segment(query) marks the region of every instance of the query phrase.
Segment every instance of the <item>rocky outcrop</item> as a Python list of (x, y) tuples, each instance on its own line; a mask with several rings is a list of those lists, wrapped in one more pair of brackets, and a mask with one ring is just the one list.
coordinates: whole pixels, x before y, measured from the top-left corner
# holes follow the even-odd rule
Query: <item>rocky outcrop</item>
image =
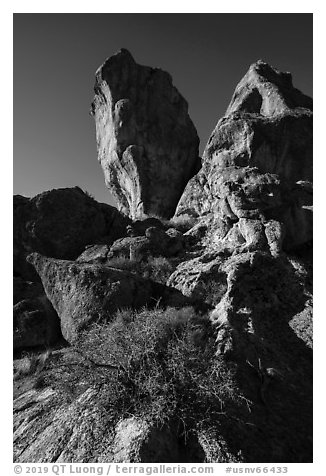
[(173, 257), (183, 251), (183, 245), (182, 234), (179, 234), (175, 229), (175, 234), (168, 230), (165, 233), (163, 230), (153, 227), (151, 227), (146, 230), (145, 236), (123, 238), (116, 241), (111, 247), (107, 255), (108, 259), (118, 256), (123, 256), (131, 259), (142, 260), (151, 256)]
[(187, 182), (199, 169), (198, 149), (199, 140), (194, 126), (188, 115), (188, 104), (173, 85), (169, 74), (159, 69), (138, 65), (127, 50), (123, 49), (106, 60), (96, 73), (95, 96), (92, 106), (92, 113), (95, 117), (98, 157), (103, 170), (106, 183), (117, 202), (119, 209), (134, 219), (149, 215), (156, 215), (169, 218), (174, 214), (176, 206)]
[(220, 226), (216, 231), (219, 243), (227, 236), (238, 245), (238, 239), (247, 246), (258, 240), (262, 243), (269, 239), (267, 228), (275, 228), (275, 221), (280, 222), (279, 240), (283, 241), (283, 249), (296, 248), (312, 240), (312, 218), (311, 214), (312, 198), (311, 182), (312, 174), (312, 100), (293, 87), (290, 73), (279, 72), (260, 60), (251, 66), (248, 72), (237, 87), (225, 116), (219, 121), (208, 142), (203, 155), (203, 166), (196, 176), (190, 180), (178, 205), (176, 215), (187, 213), (197, 216), (212, 212)]
[(95, 262), (104, 264), (106, 263), (110, 265), (110, 260), (121, 257), (140, 262), (151, 257), (174, 257), (184, 251), (184, 241), (183, 234), (172, 228), (165, 232), (162, 228), (150, 227), (145, 230), (145, 236), (131, 236), (118, 239), (110, 247), (106, 245), (98, 245), (88, 246), (84, 252), (77, 258), (77, 262)]
[[(198, 418), (193, 421), (193, 415), (184, 415), (194, 426), (186, 438), (177, 422), (170, 420), (168, 424), (154, 425), (139, 415), (115, 420), (105, 383), (110, 386), (110, 369), (106, 368), (96, 386), (90, 384), (93, 376), (107, 367), (99, 359), (91, 346), (88, 355), (73, 347), (54, 353), (48, 365), (38, 375), (15, 381), (14, 422), (14, 462), (21, 462), (147, 462), (194, 462), (301, 463), (312, 461), (312, 354), (308, 337), (311, 317), (306, 306), (310, 280), (306, 263), (273, 256), (260, 252), (248, 252), (218, 260), (215, 256), (215, 264), (205, 271), (216, 278), (219, 274), (225, 276), (226, 290), (219, 304), (210, 315), (214, 331), (213, 338), (217, 377), (212, 394), (222, 381), (225, 400), (220, 400), (217, 392), (216, 407), (204, 424)], [(189, 271), (195, 268), (195, 263), (189, 263)], [(205, 256), (209, 264), (214, 256)], [(69, 381), (74, 375), (74, 367), (76, 371), (75, 381)], [(199, 266), (204, 269), (204, 258)], [(212, 378), (207, 373), (203, 378)]]
[[(266, 252), (255, 251), (239, 253), (229, 257), (210, 253), (181, 264), (167, 282), (189, 295), (208, 296), (208, 289), (213, 289), (219, 299), (210, 315), (216, 331), (216, 359), (228, 363), (229, 368), (236, 367), (236, 386), (242, 397), (248, 404), (247, 412), (238, 408), (235, 420), (229, 412), (227, 419), (203, 440), (208, 446), (205, 450), (207, 462), (248, 461), (311, 461), (312, 423), (312, 367), (311, 334), (312, 319), (311, 312), (311, 274), (306, 272), (310, 265), (291, 260), (285, 256), (275, 257)], [(260, 441), (261, 430), (264, 435), (264, 441)], [(220, 439), (224, 440), (224, 446), (220, 447)], [(234, 434), (234, 423), (238, 431)]]
[[(173, 220), (167, 221), (145, 216), (150, 213), (171, 216), (185, 180), (193, 174), (197, 156), (197, 137), (187, 113), (186, 103), (175, 90), (167, 73), (137, 65), (125, 49), (108, 59), (97, 73), (93, 111), (96, 122), (99, 158), (108, 182), (119, 201), (119, 206), (133, 218), (146, 218), (132, 221), (87, 197), (80, 189), (55, 190), (31, 199), (18, 196), (15, 201), (16, 274), (34, 273), (42, 283), (24, 282), (19, 276), (14, 279), (15, 328), (22, 330), (19, 346), (45, 344), (49, 339), (45, 326), (50, 305), (60, 321), (62, 334), (70, 345), (59, 350), (17, 359), (14, 366), (14, 461), (19, 462), (41, 462), (222, 463), (303, 463), (312, 461), (312, 132), (312, 100), (293, 87), (291, 77), (260, 61), (252, 65), (236, 89), (225, 116), (218, 123), (206, 147), (201, 170), (188, 182)], [(35, 249), (42, 253), (32, 253), (24, 260), (26, 253)]]
[(34, 269), (26, 261), (26, 255), (34, 251), (56, 258), (69, 259), (75, 259), (84, 249), (86, 245), (98, 242), (111, 243), (118, 238), (125, 235), (126, 226), (130, 224), (130, 220), (118, 212), (115, 208), (108, 205), (99, 203), (82, 191), (79, 187), (53, 190), (42, 193), (30, 199), (22, 196), (14, 196), (14, 274), (32, 280), (38, 279)]
[(61, 337), (59, 318), (45, 294), (41, 283), (26, 282), (19, 278), (14, 278), (14, 282), (13, 289), (14, 293), (13, 322), (13, 346), (14, 350), (18, 350), (31, 347), (48, 346), (56, 342)]
[(117, 310), (125, 308), (137, 309), (146, 305), (150, 307), (160, 302), (164, 305), (185, 305), (187, 300), (176, 290), (154, 282), (140, 278), (126, 271), (96, 264), (81, 263), (54, 259), (45, 257), (37, 253), (33, 253), (26, 258), (35, 268), (41, 279), (46, 295), (60, 317), (62, 335), (69, 342), (75, 342), (78, 338), (80, 332), (93, 322), (110, 321)]
[[(98, 388), (94, 386), (84, 390), (82, 382), (77, 382), (75, 387), (76, 395), (71, 394), (61, 387), (41, 385), (40, 372), (36, 375), (16, 379), (14, 383), (15, 398), (14, 403), (15, 424), (14, 429), (14, 461), (22, 463), (62, 462), (95, 463), (106, 463), (110, 462), (123, 463), (155, 463), (204, 462), (205, 454), (198, 441), (190, 434), (187, 439), (180, 437), (178, 428), (172, 421), (170, 425), (154, 425), (139, 417), (134, 416), (117, 421), (113, 418), (110, 409), (105, 403), (105, 387)], [(54, 351), (45, 364), (49, 367), (53, 364), (63, 369), (68, 366), (85, 364), (81, 356), (72, 349), (65, 351)], [(47, 373), (46, 367), (42, 373), (43, 378)]]

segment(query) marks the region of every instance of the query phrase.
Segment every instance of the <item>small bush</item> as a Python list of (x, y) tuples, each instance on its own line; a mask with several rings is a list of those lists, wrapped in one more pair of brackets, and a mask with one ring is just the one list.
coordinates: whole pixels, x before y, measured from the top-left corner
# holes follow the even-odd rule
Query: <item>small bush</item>
[(193, 308), (185, 308), (178, 310), (171, 308), (165, 310), (157, 309), (138, 312), (127, 310), (118, 312), (113, 322), (109, 324), (95, 325), (83, 334), (76, 348), (84, 357), (83, 364), (66, 368), (64, 372), (56, 372), (55, 377), (49, 377), (52, 385), (56, 385), (63, 393), (67, 394), (67, 384), (74, 392), (80, 386), (98, 385), (99, 390), (99, 400), (114, 416), (115, 420), (131, 415), (139, 416), (155, 424), (162, 424), (174, 418), (184, 422), (185, 426), (192, 427), (197, 423), (206, 420), (207, 425), (220, 415), (228, 401), (233, 400), (235, 392), (231, 370), (214, 355), (214, 338), (210, 322), (204, 318), (196, 316)]
[(200, 294), (203, 301), (215, 307), (220, 301), (226, 292), (227, 290), (227, 284), (226, 280), (216, 281), (218, 280), (210, 280), (201, 284), (200, 290)]
[(108, 266), (113, 267), (131, 272), (143, 277), (146, 279), (150, 279), (154, 281), (165, 285), (169, 277), (173, 272), (175, 268), (171, 262), (167, 259), (163, 257), (155, 257), (149, 256), (145, 261), (131, 260), (124, 256), (118, 256), (109, 260), (107, 263)]
[(136, 260), (131, 260), (127, 257), (123, 255), (119, 255), (119, 256), (114, 257), (107, 261), (107, 263), (106, 263), (108, 266), (131, 272), (136, 272), (138, 273), (139, 264), (141, 264)]
[(174, 228), (183, 233), (187, 232), (189, 230), (197, 223), (198, 219), (185, 213), (176, 217), (174, 217), (170, 219), (165, 219), (156, 215), (152, 215), (151, 217), (159, 219), (163, 225), (166, 229), (170, 228)]
[(183, 214), (173, 218), (170, 221), (171, 226), (179, 230), (180, 232), (184, 233), (188, 231), (196, 225), (197, 221), (198, 221), (196, 217), (193, 217), (187, 214)]

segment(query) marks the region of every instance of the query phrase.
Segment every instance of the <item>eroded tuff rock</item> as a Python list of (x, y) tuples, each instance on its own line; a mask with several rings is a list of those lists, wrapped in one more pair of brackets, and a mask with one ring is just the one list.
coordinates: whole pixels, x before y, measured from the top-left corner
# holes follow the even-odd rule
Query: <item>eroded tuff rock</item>
[(216, 217), (216, 237), (219, 244), (227, 236), (238, 245), (239, 240), (249, 247), (259, 239), (264, 249), (264, 242), (269, 239), (265, 226), (275, 228), (275, 221), (279, 222), (279, 247), (286, 249), (298, 247), (312, 240), (312, 100), (293, 87), (290, 73), (279, 72), (260, 60), (251, 66), (248, 72), (236, 88), (234, 95), (224, 117), (219, 121), (208, 142), (203, 155), (201, 170), (190, 180), (178, 205), (176, 215), (187, 213), (196, 216), (211, 213)]
[(150, 307), (161, 301), (163, 305), (185, 305), (187, 300), (176, 290), (154, 282), (136, 276), (126, 271), (97, 264), (82, 263), (48, 258), (34, 252), (26, 258), (35, 268), (41, 279), (46, 295), (60, 317), (62, 335), (69, 342), (75, 342), (80, 332), (93, 322), (106, 321), (111, 320), (117, 309), (128, 308), (136, 309), (147, 305)]
[(119, 209), (134, 219), (146, 215), (158, 215), (162, 217), (171, 217), (187, 182), (199, 169), (198, 149), (199, 140), (194, 126), (188, 114), (188, 104), (173, 85), (169, 74), (159, 69), (138, 65), (127, 50), (123, 49), (106, 60), (96, 73), (95, 96), (92, 106), (92, 113), (95, 119), (98, 155), (98, 159), (102, 167), (106, 183), (116, 200)]
[(78, 187), (47, 191), (29, 199), (21, 196), (14, 196), (14, 273), (32, 281), (38, 279), (33, 267), (26, 262), (26, 255), (34, 251), (56, 258), (69, 259), (75, 259), (84, 249), (86, 245), (98, 242), (111, 243), (118, 238), (125, 235), (125, 228), (131, 222), (128, 218), (118, 212), (115, 208), (105, 204), (99, 203), (85, 193)]

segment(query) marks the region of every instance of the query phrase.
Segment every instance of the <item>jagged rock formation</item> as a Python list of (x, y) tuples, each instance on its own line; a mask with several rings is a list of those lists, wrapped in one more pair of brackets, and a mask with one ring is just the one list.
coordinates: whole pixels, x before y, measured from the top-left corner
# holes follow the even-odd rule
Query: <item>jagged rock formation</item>
[(187, 103), (174, 86), (170, 75), (159, 69), (138, 65), (127, 50), (123, 49), (106, 60), (96, 73), (95, 96), (92, 106), (92, 113), (95, 119), (98, 155), (98, 159), (102, 167), (107, 185), (114, 196), (120, 210), (133, 218), (141, 218), (145, 215), (156, 215), (169, 218), (174, 214), (176, 206), (187, 182), (199, 169), (198, 149), (199, 141), (194, 125), (189, 117)]
[(269, 238), (265, 227), (275, 228), (274, 224), (269, 225), (270, 220), (275, 220), (282, 224), (282, 232), (283, 248), (288, 249), (298, 247), (312, 240), (312, 218), (311, 214), (312, 198), (311, 180), (312, 176), (312, 100), (293, 87), (290, 73), (280, 72), (261, 61), (252, 64), (248, 72), (238, 85), (225, 116), (219, 121), (210, 138), (203, 155), (203, 166), (197, 175), (190, 180), (178, 205), (176, 215), (186, 213), (198, 216), (209, 213), (213, 214), (216, 219), (214, 227), (219, 243), (223, 240), (233, 242), (238, 239), (249, 247), (256, 241), (266, 242)]
[(124, 308), (136, 309), (147, 305), (151, 307), (161, 300), (164, 305), (185, 305), (188, 301), (177, 290), (143, 279), (125, 271), (100, 265), (53, 259), (45, 257), (37, 253), (33, 253), (26, 258), (35, 268), (41, 279), (47, 297), (52, 304), (60, 319), (62, 335), (69, 342), (74, 342), (79, 338), (79, 333), (92, 323), (109, 321), (117, 310)]
[[(64, 192), (82, 203), (82, 212), (75, 204), (51, 236), (48, 214), (27, 214), (15, 235), (17, 247), (25, 255), (31, 248), (53, 257), (32, 253), (27, 260), (43, 284), (16, 282), (15, 299), (20, 307), (44, 292), (59, 316), (62, 333), (72, 346), (34, 360), (34, 374), (17, 360), (15, 378), (15, 462), (178, 462), (299, 463), (312, 461), (312, 268), (311, 251), (312, 229), (312, 100), (293, 87), (291, 77), (260, 61), (252, 65), (237, 87), (225, 116), (219, 121), (205, 149), (201, 170), (189, 181), (180, 200), (174, 220), (160, 222), (156, 217), (132, 222), (85, 198), (81, 191)], [(197, 156), (197, 137), (187, 113), (186, 104), (173, 87), (168, 73), (137, 65), (124, 49), (106, 61), (98, 71), (93, 110), (96, 122), (99, 158), (108, 183), (116, 194), (120, 208), (136, 219), (151, 213), (170, 217), (186, 179), (192, 175)], [(169, 264), (167, 286), (136, 275), (156, 255)], [(30, 199), (16, 197), (18, 219), (31, 205)], [(134, 267), (132, 273), (109, 266), (127, 260)], [(111, 235), (109, 222), (101, 219), (103, 213), (118, 218)], [(181, 232), (175, 226), (178, 220), (186, 228)], [(78, 239), (85, 225), (90, 233)], [(184, 174), (176, 179), (174, 166)], [(71, 260), (54, 259), (63, 254)], [(149, 306), (138, 313), (133, 309)], [(59, 212), (53, 224), (62, 218)]]
[(32, 281), (38, 279), (34, 269), (26, 261), (26, 255), (34, 251), (56, 258), (69, 259), (75, 259), (84, 249), (86, 245), (98, 242), (111, 243), (119, 237), (124, 236), (126, 226), (131, 223), (128, 218), (118, 212), (115, 208), (108, 205), (99, 203), (82, 191), (79, 187), (53, 190), (42, 193), (30, 199), (22, 196), (14, 196), (14, 273)]

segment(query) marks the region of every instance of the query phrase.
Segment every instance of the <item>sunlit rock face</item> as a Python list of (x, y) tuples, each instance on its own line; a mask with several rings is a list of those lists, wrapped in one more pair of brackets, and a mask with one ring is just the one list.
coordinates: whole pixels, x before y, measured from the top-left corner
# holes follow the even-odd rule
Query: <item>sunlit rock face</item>
[[(251, 65), (247, 73), (237, 86), (224, 117), (220, 119), (210, 137), (203, 154), (202, 168), (189, 182), (178, 204), (176, 215), (187, 213), (198, 217), (211, 212), (222, 225), (223, 230), (234, 235), (241, 235), (245, 244), (249, 238), (242, 233), (242, 219), (246, 219), (246, 229), (251, 228), (248, 220), (256, 220), (254, 228), (259, 228), (257, 220), (262, 223), (262, 229), (271, 220), (276, 220), (281, 223), (284, 235), (282, 239), (285, 248), (296, 247), (308, 242), (312, 239), (312, 216), (311, 212), (312, 200), (312, 100), (303, 94), (292, 85), (291, 73), (281, 73), (261, 60)], [(234, 225), (237, 229), (235, 234)]]
[(138, 65), (127, 50), (123, 49), (106, 60), (96, 73), (95, 94), (91, 112), (95, 118), (98, 158), (103, 170), (106, 184), (115, 198), (119, 209), (134, 219), (150, 215), (158, 215), (165, 218), (173, 216), (177, 204), (187, 182), (199, 169), (200, 160), (198, 154), (199, 141), (196, 130), (188, 114), (188, 104), (173, 85), (171, 76), (160, 69)]

